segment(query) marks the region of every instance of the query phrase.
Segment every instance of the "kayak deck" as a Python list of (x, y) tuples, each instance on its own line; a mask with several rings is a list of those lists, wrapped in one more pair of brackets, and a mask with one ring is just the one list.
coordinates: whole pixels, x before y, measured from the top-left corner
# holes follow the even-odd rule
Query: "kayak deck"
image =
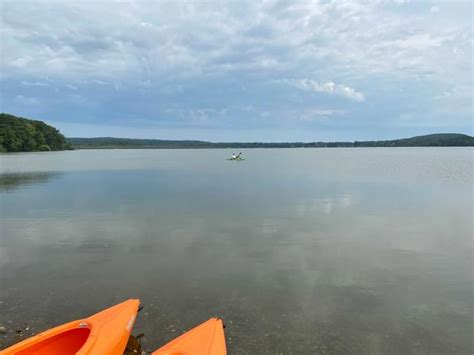
[(138, 300), (131, 299), (109, 308), (87, 318), (70, 322), (48, 330), (12, 346), (0, 352), (1, 355), (77, 355), (100, 354), (123, 354), (138, 311), (139, 304)]
[(224, 326), (222, 320), (218, 318), (212, 318), (199, 325), (171, 341), (162, 347), (154, 351), (151, 355), (171, 355), (175, 354), (186, 355), (226, 355), (226, 348), (224, 330)]

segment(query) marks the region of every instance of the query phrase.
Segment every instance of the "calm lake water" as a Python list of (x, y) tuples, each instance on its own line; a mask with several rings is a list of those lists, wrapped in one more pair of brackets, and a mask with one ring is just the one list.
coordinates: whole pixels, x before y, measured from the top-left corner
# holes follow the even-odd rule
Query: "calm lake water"
[(56, 324), (84, 317), (127, 298), (140, 298), (145, 308), (139, 315), (134, 333), (145, 332), (145, 349), (153, 349), (207, 318), (218, 315), (225, 320), (229, 354), (473, 354), (473, 148), (424, 148), (360, 149), (293, 149), (243, 150), (245, 162), (226, 161), (231, 150), (100, 150), (0, 155), (0, 324), (7, 328), (7, 334), (0, 335), (1, 347)]

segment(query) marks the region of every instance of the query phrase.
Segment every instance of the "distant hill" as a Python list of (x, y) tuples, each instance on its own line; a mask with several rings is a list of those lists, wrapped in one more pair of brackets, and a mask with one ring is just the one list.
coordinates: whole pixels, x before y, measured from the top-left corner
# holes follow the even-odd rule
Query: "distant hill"
[(442, 134), (434, 134), (403, 139), (374, 141), (336, 142), (291, 142), (273, 143), (251, 142), (220, 142), (216, 143), (196, 140), (173, 140), (139, 139), (105, 137), (91, 138), (66, 138), (55, 128), (41, 121), (28, 119), (4, 113), (0, 113), (0, 152), (16, 152), (79, 149), (163, 149), (186, 148), (190, 149), (203, 148), (308, 148), (335, 147), (424, 147), (447, 146), (474, 146), (474, 138), (468, 135), (452, 133)]
[(67, 144), (65, 137), (55, 128), (41, 121), (32, 120), (3, 113), (0, 113), (0, 152), (18, 152), (41, 151), (62, 150), (73, 149), (68, 142)]
[(69, 143), (75, 148), (82, 149), (106, 149), (115, 148), (120, 149), (133, 148), (169, 149), (174, 148), (208, 148), (212, 147), (213, 143), (201, 141), (187, 140), (167, 140), (145, 139), (115, 138), (111, 137), (99, 137), (95, 138), (66, 138)]
[(312, 143), (298, 142), (268, 143), (254, 142), (247, 143), (239, 142), (223, 142), (215, 143), (203, 141), (191, 140), (167, 140), (145, 139), (116, 138), (110, 137), (86, 138), (67, 138), (67, 140), (74, 148), (81, 149), (112, 149), (116, 148), (125, 149), (160, 149), (187, 148), (191, 149), (200, 148), (305, 148), (338, 147), (403, 147), (444, 146), (474, 146), (474, 137), (462, 134), (434, 134), (403, 139), (378, 141), (333, 142), (310, 142)]
[(443, 134), (434, 134), (394, 140), (376, 141), (370, 141), (354, 142), (354, 147), (404, 147), (441, 146), (474, 146), (474, 138), (468, 135), (452, 133), (445, 133)]

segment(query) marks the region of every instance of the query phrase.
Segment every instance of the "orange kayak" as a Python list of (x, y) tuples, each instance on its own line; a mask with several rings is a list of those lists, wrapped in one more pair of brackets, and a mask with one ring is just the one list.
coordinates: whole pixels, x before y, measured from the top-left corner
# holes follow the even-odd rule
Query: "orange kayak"
[(152, 355), (173, 355), (177, 354), (184, 355), (226, 355), (226, 348), (223, 321), (217, 318), (212, 318), (178, 337), (152, 353)]
[(0, 352), (1, 355), (88, 355), (94, 354), (101, 355), (107, 354), (114, 355), (122, 355), (127, 344), (132, 328), (134, 324), (140, 302), (135, 299), (130, 299), (87, 318), (67, 323), (51, 329), (27, 339)]

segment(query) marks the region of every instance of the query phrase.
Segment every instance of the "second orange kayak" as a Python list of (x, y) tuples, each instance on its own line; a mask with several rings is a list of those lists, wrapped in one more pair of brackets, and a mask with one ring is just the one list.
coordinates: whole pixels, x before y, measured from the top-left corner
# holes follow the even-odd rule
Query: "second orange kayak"
[(178, 337), (152, 353), (152, 355), (173, 355), (177, 354), (184, 355), (226, 355), (226, 348), (224, 330), (224, 326), (222, 320), (217, 318), (212, 318)]

